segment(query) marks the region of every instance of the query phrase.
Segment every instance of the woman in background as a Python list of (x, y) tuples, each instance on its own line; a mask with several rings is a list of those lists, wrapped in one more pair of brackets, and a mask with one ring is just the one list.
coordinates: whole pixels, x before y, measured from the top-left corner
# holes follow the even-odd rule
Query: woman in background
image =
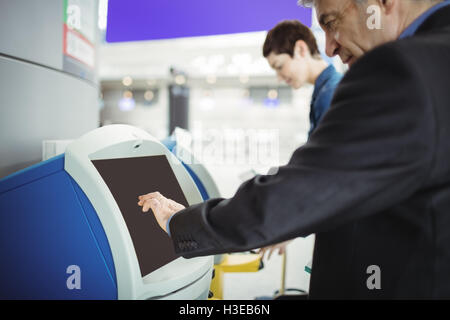
[[(309, 137), (317, 127), (326, 112), (329, 108), (336, 88), (343, 76), (336, 71), (334, 67), (323, 60), (318, 49), (317, 42), (311, 30), (300, 22), (296, 20), (287, 20), (281, 22), (268, 32), (263, 47), (263, 55), (268, 61), (271, 68), (275, 70), (279, 79), (285, 82), (294, 89), (298, 89), (307, 84), (315, 85), (310, 106), (310, 124)], [(264, 256), (265, 252), (269, 251), (269, 259), (271, 254), (278, 249), (279, 254), (283, 254), (286, 249), (286, 245), (291, 241), (287, 241), (279, 244), (261, 248), (259, 252)]]

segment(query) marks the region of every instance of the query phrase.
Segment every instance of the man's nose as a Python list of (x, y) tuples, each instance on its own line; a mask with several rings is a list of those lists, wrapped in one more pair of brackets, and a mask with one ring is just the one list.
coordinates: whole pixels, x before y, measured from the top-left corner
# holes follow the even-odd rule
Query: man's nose
[(335, 37), (335, 35), (336, 34), (327, 32), (326, 35), (326, 52), (327, 56), (332, 57), (336, 56), (339, 52), (340, 46)]

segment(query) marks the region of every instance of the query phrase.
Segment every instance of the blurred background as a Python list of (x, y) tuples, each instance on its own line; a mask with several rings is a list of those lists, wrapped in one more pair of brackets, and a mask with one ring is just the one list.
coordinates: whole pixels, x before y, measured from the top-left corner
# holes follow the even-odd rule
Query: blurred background
[[(0, 178), (38, 162), (50, 155), (62, 152), (67, 143), (100, 126), (112, 124), (127, 124), (144, 129), (160, 140), (167, 138), (177, 126), (193, 134), (194, 141), (210, 151), (219, 145), (221, 156), (201, 157), (217, 184), (223, 197), (232, 197), (240, 184), (253, 173), (265, 173), (268, 168), (286, 164), (294, 150), (306, 142), (309, 125), (309, 107), (313, 87), (308, 86), (295, 90), (280, 82), (262, 54), (262, 47), (268, 30), (284, 19), (297, 19), (310, 26), (318, 40), (320, 49), (324, 53), (324, 35), (318, 25), (313, 10), (298, 7), (295, 0), (260, 1), (166, 0), (0, 0)], [(261, 271), (249, 274), (226, 274), (224, 299), (252, 299), (263, 296), (272, 296), (281, 286), (281, 259), (274, 254)], [(308, 290), (309, 276), (303, 269), (311, 258), (314, 240), (313, 236), (304, 239), (297, 239), (288, 247), (286, 287)], [(227, 161), (226, 146), (236, 142), (236, 135), (245, 141), (244, 148), (251, 148), (251, 136), (257, 134), (259, 143), (267, 141), (275, 150), (266, 162)], [(344, 66), (338, 61), (325, 58), (340, 71), (345, 72)]]

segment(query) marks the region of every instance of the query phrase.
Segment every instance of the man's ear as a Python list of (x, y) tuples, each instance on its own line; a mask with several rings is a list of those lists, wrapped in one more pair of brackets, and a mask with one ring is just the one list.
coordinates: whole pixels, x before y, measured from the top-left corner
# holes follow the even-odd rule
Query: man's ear
[[(391, 13), (395, 5), (397, 0), (377, 0), (377, 2), (381, 9), (385, 14), (387, 14)], [(401, 1), (403, 0), (399, 0)]]

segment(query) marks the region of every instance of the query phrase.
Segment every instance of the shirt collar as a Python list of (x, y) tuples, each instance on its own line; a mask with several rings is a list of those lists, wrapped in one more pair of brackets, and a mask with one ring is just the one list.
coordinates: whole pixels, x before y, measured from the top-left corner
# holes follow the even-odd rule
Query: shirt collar
[(415, 20), (405, 29), (399, 37), (399, 39), (407, 38), (408, 37), (413, 36), (422, 24), (433, 14), (440, 9), (448, 5), (450, 5), (450, 0), (446, 0), (432, 7), (428, 10), (425, 12)]

